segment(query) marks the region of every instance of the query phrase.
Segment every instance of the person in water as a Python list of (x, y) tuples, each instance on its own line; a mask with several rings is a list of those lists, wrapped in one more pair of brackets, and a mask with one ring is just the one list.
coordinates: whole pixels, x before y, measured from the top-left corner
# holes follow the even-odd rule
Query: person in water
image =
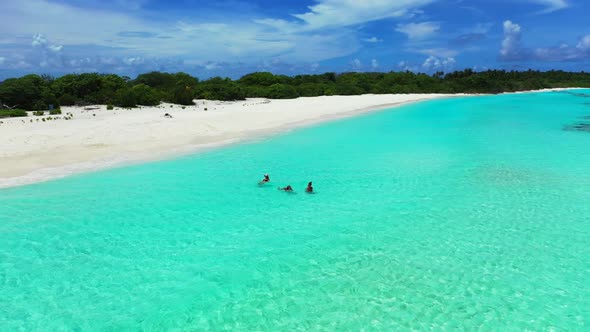
[(270, 182), (270, 178), (268, 174), (265, 174), (263, 180), (260, 181), (261, 185), (262, 184)]
[(279, 189), (287, 192), (292, 192), (293, 190), (292, 186), (290, 185), (287, 186), (283, 188), (281, 188)]
[(313, 193), (313, 189), (312, 182), (309, 182), (305, 191), (308, 193)]

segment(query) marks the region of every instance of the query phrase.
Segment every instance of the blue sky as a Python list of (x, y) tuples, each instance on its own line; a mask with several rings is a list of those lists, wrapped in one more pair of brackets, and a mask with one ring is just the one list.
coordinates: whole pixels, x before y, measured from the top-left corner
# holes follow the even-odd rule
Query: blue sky
[(590, 0), (275, 0), (41, 0), (2, 0), (0, 4), (0, 79), (30, 73), (62, 74), (76, 72), (107, 72), (132, 76), (152, 70), (187, 72), (202, 78), (217, 76), (238, 77), (251, 71), (269, 71), (288, 75), (325, 72), (410, 70), (428, 73), (468, 68), (483, 70), (490, 68), (513, 69), (557, 69), (590, 71)]

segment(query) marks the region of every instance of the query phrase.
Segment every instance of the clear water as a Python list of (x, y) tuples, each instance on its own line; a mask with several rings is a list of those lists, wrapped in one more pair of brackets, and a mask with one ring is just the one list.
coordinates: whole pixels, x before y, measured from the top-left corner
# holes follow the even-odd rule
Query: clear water
[[(590, 115), (589, 96), (561, 92), (492, 96), (431, 101), (301, 130), (260, 142), (240, 145), (190, 157), (70, 177), (56, 181), (0, 191), (0, 331), (185, 330), (282, 331), (305, 330), (483, 330), (582, 331), (590, 327), (590, 132), (563, 131), (562, 127)], [(273, 183), (265, 188), (255, 184), (268, 171)], [(276, 186), (293, 184), (297, 194), (278, 192)], [(313, 180), (317, 195), (302, 192), (307, 182)]]

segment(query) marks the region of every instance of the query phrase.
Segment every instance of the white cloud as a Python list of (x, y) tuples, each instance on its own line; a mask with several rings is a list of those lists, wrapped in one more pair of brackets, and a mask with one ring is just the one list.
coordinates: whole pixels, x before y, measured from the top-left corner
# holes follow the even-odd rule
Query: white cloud
[(289, 37), (293, 47), (280, 56), (289, 61), (315, 62), (351, 54), (355, 52), (360, 48), (359, 43), (355, 35), (345, 31), (322, 34), (312, 34), (314, 35), (299, 34), (293, 35)]
[(590, 35), (586, 35), (580, 39), (575, 47), (571, 47), (567, 44), (563, 44), (557, 47), (539, 48), (535, 49), (532, 58), (539, 61), (576, 61), (581, 60), (590, 59)]
[(128, 65), (133, 66), (133, 65), (137, 65), (145, 63), (145, 61), (143, 58), (139, 57), (128, 57), (123, 59), (123, 62)]
[(379, 67), (380, 66), (378, 60), (374, 59), (372, 59), (371, 62), (371, 67), (373, 70), (377, 70)]
[[(20, 54), (26, 58), (27, 62), (33, 65), (37, 65), (45, 70), (47, 68), (51, 68), (62, 67), (64, 64), (63, 56), (61, 52), (64, 45), (59, 45), (51, 44), (45, 35), (37, 33), (33, 35), (31, 43), (32, 49), (30, 53)], [(12, 61), (13, 66), (14, 68), (14, 61)]]
[(89, 58), (86, 58), (82, 59), (72, 59), (67, 62), (67, 64), (73, 68), (78, 68), (83, 66), (92, 64), (92, 60)]
[(521, 59), (525, 57), (527, 52), (523, 49), (521, 40), (522, 38), (521, 29), (520, 25), (514, 23), (507, 19), (503, 24), (504, 35), (501, 46), (500, 53), (501, 58), (505, 60), (516, 60)]
[(37, 47), (45, 49), (54, 52), (59, 52), (63, 49), (63, 45), (59, 45), (49, 44), (47, 38), (42, 34), (37, 33), (33, 35), (33, 39), (31, 44), (33, 47)]
[(383, 40), (378, 38), (374, 36), (375, 37), (367, 38), (363, 39), (364, 42), (371, 43), (378, 43), (383, 41)]
[(580, 40), (576, 47), (581, 50), (590, 50), (590, 35), (586, 35)]
[(415, 9), (411, 10), (401, 10), (396, 12), (394, 16), (395, 17), (397, 18), (410, 19), (414, 18), (420, 15), (424, 14), (424, 11), (420, 9)]
[(458, 55), (460, 53), (457, 51), (452, 49), (442, 48), (438, 48), (434, 47), (436, 48), (413, 49), (409, 50), (414, 52), (431, 56), (442, 57), (454, 57)]
[[(420, 7), (441, 0), (370, 0), (366, 1), (346, 0), (318, 0), (306, 10), (286, 19), (271, 17), (254, 20), (223, 19), (225, 23), (204, 17), (189, 19), (179, 23), (174, 17), (161, 15), (158, 20), (148, 20), (137, 14), (147, 0), (115, 0), (118, 10), (108, 10), (97, 8), (85, 8), (50, 0), (28, 0), (24, 1), (0, 1), (3, 45), (17, 45), (18, 51), (14, 54), (24, 54), (24, 59), (15, 59), (15, 55), (6, 56), (5, 64), (9, 63), (11, 68), (43, 66), (69, 71), (71, 67), (83, 72), (85, 65), (88, 70), (96, 70), (110, 66), (118, 70), (128, 66), (138, 67), (152, 64), (156, 70), (160, 66), (175, 66), (181, 59), (190, 56), (204, 63), (208, 61), (255, 64), (264, 59), (279, 57), (287, 61), (310, 64), (333, 58), (348, 56), (359, 50), (361, 42), (374, 43), (383, 41), (376, 37), (362, 40), (352, 26), (390, 17), (405, 18), (421, 14)], [(35, 36), (32, 41), (23, 40), (21, 36)], [(4, 53), (10, 50), (0, 44), (0, 52)]]
[(209, 62), (204, 65), (204, 68), (209, 71), (214, 70), (221, 68), (221, 65), (219, 63), (213, 62)]
[(533, 50), (527, 49), (522, 41), (522, 34), (520, 25), (514, 23), (510, 21), (504, 21), (504, 36), (500, 51), (500, 59), (506, 61), (577, 61), (590, 59), (590, 35), (585, 36), (580, 39), (575, 47), (564, 44), (554, 47), (540, 47)]
[[(138, 20), (127, 14), (95, 9), (87, 9), (79, 8), (60, 3), (43, 0), (28, 0), (26, 1), (1, 1), (0, 6), (3, 22), (3, 33), (10, 36), (31, 35), (41, 33), (46, 36), (50, 36), (64, 44), (84, 44), (91, 40), (103, 45), (108, 40), (113, 38), (118, 32), (127, 31), (132, 27), (134, 31), (146, 31), (149, 25)], [(43, 39), (38, 39), (36, 43), (43, 43)]]
[(419, 72), (424, 72), (428, 73), (440, 71), (449, 72), (453, 70), (456, 64), (455, 58), (451, 57), (446, 57), (428, 56), (422, 64), (418, 64), (407, 61), (400, 61), (397, 66), (400, 70), (404, 71)]
[[(202, 61), (236, 61), (236, 57), (242, 61), (252, 63), (264, 58), (280, 56), (290, 61), (303, 62), (315, 62), (351, 54), (360, 47), (356, 32), (345, 29), (310, 33), (308, 26), (296, 20), (290, 21), (271, 19), (254, 21), (240, 20), (228, 20), (224, 23), (202, 20), (197, 23), (188, 21), (179, 22), (166, 20), (158, 21), (146, 21), (134, 16), (132, 11), (113, 12), (104, 10), (79, 8), (60, 3), (43, 0), (28, 0), (26, 1), (0, 1), (0, 10), (3, 20), (2, 34), (12, 38), (6, 42), (22, 45), (23, 41), (16, 37), (29, 34), (36, 36), (31, 45), (37, 47), (41, 46), (52, 52), (61, 52), (65, 49), (72, 53), (72, 46), (78, 46), (77, 51), (82, 54), (91, 40), (91, 47), (100, 48), (100, 56), (133, 57), (182, 57), (192, 53)], [(137, 38), (121, 32), (132, 31), (147, 37)], [(46, 36), (59, 43), (49, 45)], [(97, 53), (88, 50), (84, 55)], [(406, 0), (407, 4), (417, 2)]]
[(31, 44), (31, 45), (35, 47), (39, 46), (43, 46), (47, 44), (47, 40), (44, 35), (40, 34), (36, 34), (33, 36), (33, 40)]
[(440, 24), (433, 22), (423, 22), (419, 23), (398, 24), (396, 30), (401, 33), (406, 34), (409, 39), (424, 39), (430, 37), (436, 33), (440, 28)]
[(313, 72), (317, 71), (319, 69), (320, 65), (320, 64), (316, 62), (317, 63), (312, 63), (310, 66), (310, 70)]
[(454, 67), (456, 63), (455, 59), (451, 57), (445, 58), (440, 58), (433, 56), (431, 56), (426, 59), (422, 65), (423, 69), (428, 72), (433, 71), (450, 71)]
[(548, 61), (568, 61), (575, 60), (580, 56), (576, 49), (574, 49), (567, 47), (552, 47), (550, 48), (538, 48), (531, 52), (531, 54), (526, 58), (527, 60)]
[(255, 19), (254, 22), (261, 25), (267, 26), (280, 31), (285, 32), (290, 32), (295, 31), (300, 28), (300, 26), (289, 21), (282, 19), (265, 18), (263, 19)]
[(3, 65), (5, 61), (5, 58), (4, 57), (0, 57), (0, 65)]
[(364, 1), (350, 0), (317, 0), (318, 4), (308, 7), (309, 11), (305, 13), (293, 15), (304, 22), (308, 29), (319, 29), (327, 27), (344, 27), (371, 21), (393, 17), (398, 17), (406, 14), (411, 10), (430, 3), (435, 2), (435, 0), (398, 0), (394, 1), (388, 0), (368, 0)]
[(63, 46), (64, 45), (50, 45), (49, 44), (48, 49), (54, 52), (60, 52), (62, 50)]
[(406, 71), (417, 72), (419, 71), (417, 66), (410, 63), (406, 61), (400, 61), (397, 66), (402, 71)]
[(516, 47), (520, 46), (521, 38), (521, 29), (520, 25), (514, 23), (508, 20), (503, 23), (504, 38), (502, 42), (502, 46), (501, 53), (502, 55), (506, 55), (512, 52)]
[(353, 59), (350, 63), (350, 65), (353, 71), (359, 71), (363, 68), (362, 63), (358, 58), (355, 59)]
[(541, 5), (545, 7), (546, 8), (539, 13), (548, 13), (567, 8), (569, 5), (568, 1), (564, 0), (529, 0), (530, 2), (535, 3)]

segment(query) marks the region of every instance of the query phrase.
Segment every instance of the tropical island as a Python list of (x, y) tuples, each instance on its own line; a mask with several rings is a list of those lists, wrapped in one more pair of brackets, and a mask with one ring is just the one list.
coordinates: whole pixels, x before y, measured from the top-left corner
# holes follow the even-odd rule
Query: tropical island
[(446, 74), (439, 72), (432, 75), (411, 72), (365, 73), (352, 72), (339, 74), (299, 75), (291, 77), (264, 72), (251, 73), (235, 80), (217, 77), (202, 80), (185, 73), (152, 72), (139, 75), (134, 79), (124, 76), (94, 73), (70, 74), (56, 78), (46, 75), (28, 75), (3, 81), (0, 86), (0, 140), (6, 143), (0, 151), (4, 166), (0, 171), (0, 187), (36, 182), (79, 172), (132, 162), (154, 160), (271, 134), (310, 124), (398, 106), (412, 102), (460, 96), (574, 87), (590, 87), (590, 74), (585, 72), (539, 71), (510, 72), (499, 70), (480, 72), (464, 70)]
[(218, 77), (202, 80), (185, 73), (152, 72), (139, 75), (134, 79), (126, 76), (94, 73), (70, 74), (56, 78), (48, 75), (28, 75), (18, 78), (7, 79), (0, 83), (0, 101), (5, 109), (0, 112), (0, 117), (26, 116), (26, 111), (47, 110), (51, 104), (56, 110), (59, 106), (86, 105), (107, 105), (129, 108), (139, 106), (153, 106), (164, 102), (182, 105), (194, 105), (194, 99), (228, 101), (243, 100), (247, 98), (290, 99), (300, 97), (343, 95), (430, 93), (453, 94), (457, 93), (484, 94), (570, 87), (590, 87), (590, 73), (583, 72), (547, 71), (515, 71), (493, 70), (478, 72), (468, 69), (449, 73), (437, 72), (431, 75), (411, 72), (352, 72), (337, 74), (332, 72), (315, 75), (298, 75), (293, 77), (265, 72), (251, 73), (236, 80)]

